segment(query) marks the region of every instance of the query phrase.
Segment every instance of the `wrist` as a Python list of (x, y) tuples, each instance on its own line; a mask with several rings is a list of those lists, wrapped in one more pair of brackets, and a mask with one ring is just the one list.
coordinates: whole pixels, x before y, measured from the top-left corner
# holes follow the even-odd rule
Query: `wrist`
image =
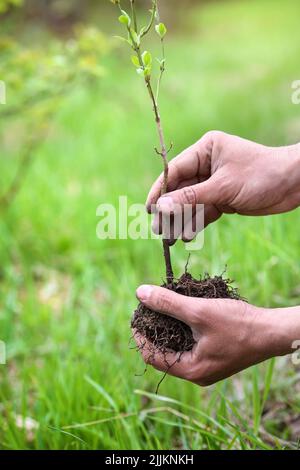
[(300, 143), (297, 144), (281, 148), (283, 153), (283, 157), (285, 166), (285, 173), (287, 177), (287, 186), (290, 191), (298, 190), (300, 183)]
[(265, 334), (267, 338), (269, 357), (288, 355), (294, 351), (293, 343), (300, 340), (300, 307), (291, 307), (289, 308), (264, 309), (264, 313), (266, 320), (266, 327)]

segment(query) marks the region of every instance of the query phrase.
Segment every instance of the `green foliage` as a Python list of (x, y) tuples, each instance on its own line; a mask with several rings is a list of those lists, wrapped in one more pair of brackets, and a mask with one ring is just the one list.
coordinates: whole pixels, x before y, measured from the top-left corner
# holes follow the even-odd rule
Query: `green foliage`
[(159, 24), (155, 26), (155, 29), (157, 33), (160, 37), (162, 39), (163, 39), (167, 32), (166, 26), (162, 23), (159, 23)]
[(0, 0), (0, 14), (3, 13), (7, 12), (10, 7), (13, 7), (22, 5), (23, 1), (24, 0)]
[(17, 193), (21, 185), (35, 149), (44, 141), (50, 127), (51, 121), (64, 99), (77, 87), (83, 87), (98, 81), (104, 74), (105, 70), (101, 64), (103, 57), (110, 49), (109, 41), (97, 28), (88, 26), (79, 26), (74, 29), (74, 33), (72, 37), (64, 41), (52, 38), (46, 44), (26, 45), (11, 36), (0, 35), (0, 79), (4, 81), (6, 90), (6, 104), (0, 108), (2, 119), (0, 130), (2, 140), (13, 131), (14, 121), (19, 121), (19, 137), (17, 146), (19, 153), (19, 165), (15, 172), (15, 176), (10, 178), (10, 183), (6, 183), (1, 189), (0, 196), (0, 209), (7, 208)]
[(9, 98), (4, 113), (17, 113), (21, 111), (32, 112), (32, 108), (24, 105), (31, 104), (40, 105), (44, 100), (48, 100), (49, 107), (53, 105), (52, 99), (63, 95), (67, 90), (71, 90), (74, 86), (87, 80), (96, 79), (103, 76), (104, 70), (101, 64), (102, 57), (109, 49), (109, 43), (103, 34), (94, 27), (79, 27), (75, 30), (73, 38), (63, 42), (56, 40), (50, 41), (47, 49), (43, 46), (26, 47), (10, 37), (0, 37), (0, 76), (5, 82)]
[[(130, 57), (133, 64), (137, 69), (137, 73), (145, 79), (146, 83), (150, 83), (152, 71), (152, 54), (148, 51), (141, 52), (141, 41), (151, 30), (152, 25), (154, 24), (155, 20), (159, 22), (155, 26), (155, 29), (160, 37), (162, 42), (167, 30), (164, 24), (159, 21), (158, 6), (158, 0), (152, 0), (152, 8), (150, 11), (150, 19), (148, 25), (143, 26), (139, 31), (138, 29), (134, 2), (131, 2), (131, 17), (121, 6), (121, 2), (112, 2), (118, 5), (121, 13), (119, 17), (119, 22), (125, 26), (127, 31), (127, 37), (117, 37), (129, 44), (135, 53), (135, 55)], [(158, 106), (158, 99), (159, 91), (162, 75), (165, 70), (165, 63), (164, 50), (162, 46), (162, 58), (157, 60), (160, 66), (155, 97), (156, 101), (156, 106)]]

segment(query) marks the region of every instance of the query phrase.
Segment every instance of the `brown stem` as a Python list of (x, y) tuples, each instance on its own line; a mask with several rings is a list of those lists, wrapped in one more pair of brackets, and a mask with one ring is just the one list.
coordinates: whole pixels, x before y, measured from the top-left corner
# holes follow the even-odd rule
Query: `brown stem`
[[(164, 134), (159, 111), (158, 107), (152, 88), (151, 83), (149, 78), (146, 79), (146, 84), (153, 106), (157, 128), (161, 149), (160, 155), (162, 156), (163, 161), (164, 171), (163, 182), (161, 188), (161, 195), (166, 194), (167, 190), (169, 168), (168, 170), (167, 150), (165, 142)], [(163, 249), (166, 268), (166, 273), (167, 283), (170, 284), (173, 282), (174, 276), (171, 260), (170, 251), (170, 247), (167, 240), (163, 238)]]
[(174, 275), (172, 266), (170, 250), (170, 246), (168, 245), (168, 241), (165, 239), (163, 239), (163, 250), (166, 268), (166, 274), (167, 284), (172, 284), (174, 279)]

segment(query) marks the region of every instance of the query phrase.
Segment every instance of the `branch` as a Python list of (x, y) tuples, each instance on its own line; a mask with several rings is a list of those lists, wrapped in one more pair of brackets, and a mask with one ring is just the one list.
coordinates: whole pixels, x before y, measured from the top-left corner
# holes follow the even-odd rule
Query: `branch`
[(149, 32), (153, 25), (155, 18), (155, 17), (157, 10), (157, 0), (152, 0), (152, 4), (151, 17), (147, 27), (145, 28), (141, 34), (141, 37), (143, 37)]
[(135, 8), (134, 6), (135, 0), (130, 0), (131, 6), (131, 10), (134, 27), (134, 29), (137, 33), (138, 29), (137, 20)]
[(163, 75), (165, 71), (165, 54), (164, 41), (162, 37), (161, 39), (162, 56), (162, 60), (160, 62), (160, 71), (157, 84), (156, 95), (156, 101), (158, 101), (159, 97), (161, 83)]

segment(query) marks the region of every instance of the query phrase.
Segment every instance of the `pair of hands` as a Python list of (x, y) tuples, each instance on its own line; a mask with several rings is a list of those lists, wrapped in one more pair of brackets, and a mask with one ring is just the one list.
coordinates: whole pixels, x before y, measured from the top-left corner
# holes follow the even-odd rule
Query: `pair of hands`
[[(300, 145), (275, 148), (268, 147), (217, 131), (206, 133), (198, 142), (187, 149), (169, 163), (169, 172), (168, 193), (160, 198), (160, 193), (163, 175), (159, 177), (150, 190), (146, 205), (149, 212), (155, 211), (153, 230), (160, 234), (159, 214), (168, 214), (183, 210), (185, 204), (204, 204), (204, 222), (205, 226), (217, 220), (224, 213), (235, 213), (254, 216), (276, 214), (289, 211), (300, 205)], [(135, 333), (135, 338), (138, 344), (143, 343), (142, 353), (146, 362), (150, 356), (152, 365), (162, 371), (166, 371), (166, 361), (173, 365), (168, 373), (201, 385), (210, 385), (252, 365), (274, 356), (288, 354), (292, 349), (293, 340), (300, 338), (300, 311), (298, 307), (283, 309), (269, 309), (259, 308), (241, 301), (225, 299), (196, 299), (180, 295), (166, 289), (154, 286), (140, 286), (137, 290), (137, 296), (140, 301), (152, 309), (179, 319), (191, 326), (196, 343), (192, 351), (182, 354), (180, 362), (176, 362), (176, 354), (169, 353), (165, 359), (158, 351), (155, 355), (149, 354), (145, 340)], [(176, 235), (186, 241), (193, 239), (186, 227), (182, 227), (182, 233)], [(169, 243), (176, 243), (174, 237)]]

